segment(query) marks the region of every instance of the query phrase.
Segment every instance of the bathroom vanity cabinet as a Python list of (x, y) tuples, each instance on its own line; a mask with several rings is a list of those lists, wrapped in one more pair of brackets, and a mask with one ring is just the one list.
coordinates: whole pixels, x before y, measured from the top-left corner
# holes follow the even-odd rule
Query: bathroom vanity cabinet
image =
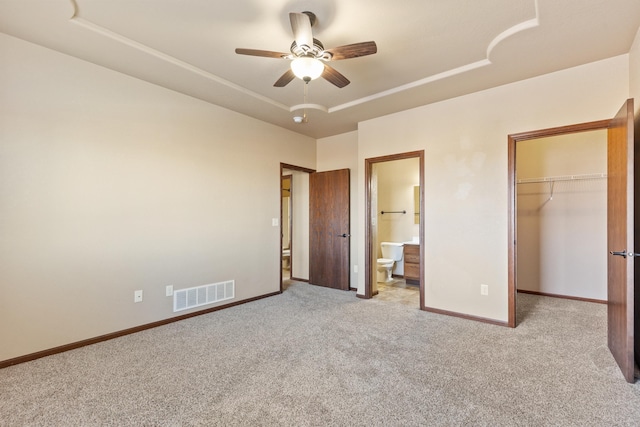
[(407, 284), (419, 285), (420, 275), (420, 248), (419, 244), (410, 244), (404, 243), (404, 278)]

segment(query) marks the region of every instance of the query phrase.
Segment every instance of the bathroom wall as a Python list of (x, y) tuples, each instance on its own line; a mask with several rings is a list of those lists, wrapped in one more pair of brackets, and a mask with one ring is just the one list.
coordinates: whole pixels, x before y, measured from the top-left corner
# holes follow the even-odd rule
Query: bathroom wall
[[(281, 161), (314, 169), (316, 160), (315, 140), (133, 78), (2, 34), (0, 36), (0, 265), (0, 361), (172, 317), (172, 297), (165, 297), (165, 287), (172, 284), (176, 289), (235, 279), (237, 301), (279, 291), (280, 228), (272, 226), (272, 219), (280, 216), (279, 170)], [(142, 303), (133, 303), (134, 290), (144, 290)]]
[[(425, 307), (506, 322), (508, 318), (508, 247), (507, 138), (509, 134), (612, 118), (629, 94), (629, 55), (617, 57), (525, 80), (359, 123), (358, 156), (360, 164), (367, 158), (425, 149), (425, 213)], [(365, 176), (361, 172), (358, 183), (359, 203), (364, 213)], [(364, 262), (365, 249), (363, 240), (359, 249), (360, 263)], [(358, 294), (364, 294), (364, 277), (359, 277)], [(480, 295), (480, 284), (488, 284), (489, 295)]]
[[(607, 178), (553, 182), (553, 187), (548, 183), (517, 183), (517, 289), (522, 290), (601, 300), (607, 300)], [(516, 164), (517, 178), (522, 179), (605, 173), (607, 169), (607, 130), (598, 130), (518, 142), (516, 152)]]

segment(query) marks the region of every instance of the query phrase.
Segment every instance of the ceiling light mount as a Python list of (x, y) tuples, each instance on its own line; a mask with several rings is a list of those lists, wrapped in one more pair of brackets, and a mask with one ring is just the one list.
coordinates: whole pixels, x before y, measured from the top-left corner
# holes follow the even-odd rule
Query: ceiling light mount
[(312, 27), (316, 24), (317, 20), (317, 19), (316, 15), (312, 12), (308, 11), (303, 11), (302, 13), (308, 16), (310, 21), (311, 27)]

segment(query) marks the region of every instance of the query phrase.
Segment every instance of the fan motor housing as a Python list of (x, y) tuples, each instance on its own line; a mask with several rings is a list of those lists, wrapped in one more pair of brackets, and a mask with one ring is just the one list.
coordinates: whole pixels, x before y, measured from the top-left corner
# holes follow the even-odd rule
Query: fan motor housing
[(326, 57), (329, 53), (325, 53), (323, 44), (317, 39), (313, 38), (313, 47), (302, 46), (298, 46), (295, 40), (291, 45), (290, 50), (293, 55), (297, 57), (306, 56), (312, 56), (319, 59), (331, 59)]

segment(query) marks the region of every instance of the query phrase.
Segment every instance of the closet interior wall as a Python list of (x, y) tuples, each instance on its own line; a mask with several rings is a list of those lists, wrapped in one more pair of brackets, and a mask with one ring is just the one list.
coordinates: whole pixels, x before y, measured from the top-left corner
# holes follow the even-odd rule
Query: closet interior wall
[(518, 142), (516, 157), (517, 217), (517, 290), (606, 301), (607, 297), (607, 203), (606, 154), (607, 134), (605, 129)]

